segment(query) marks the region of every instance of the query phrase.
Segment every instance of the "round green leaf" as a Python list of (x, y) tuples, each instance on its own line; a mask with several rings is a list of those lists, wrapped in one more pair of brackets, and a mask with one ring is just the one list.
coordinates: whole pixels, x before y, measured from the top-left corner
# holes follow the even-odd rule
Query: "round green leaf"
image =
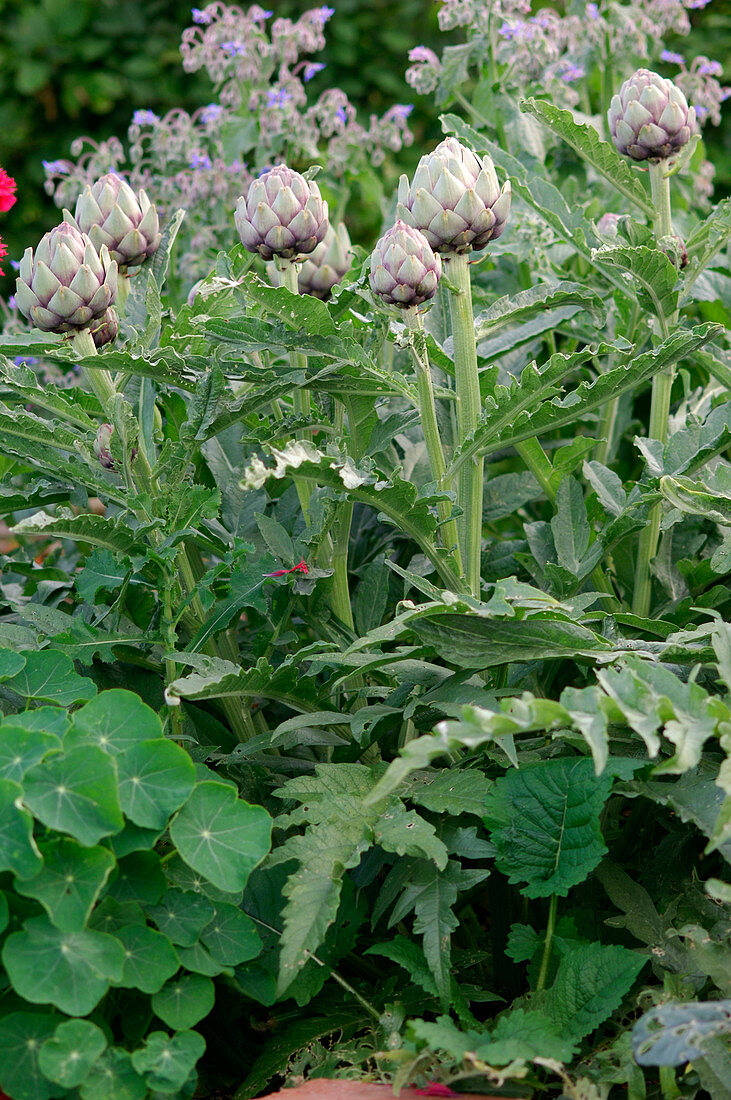
[(233, 976), (234, 970), (217, 961), (205, 947), (199, 942), (188, 948), (176, 947), (176, 952), (180, 965), (187, 971), (212, 977), (225, 973)]
[(240, 904), (243, 897), (243, 890), (228, 891), (220, 889), (191, 867), (176, 853), (166, 862), (166, 873), (169, 881), (185, 892), (201, 895), (214, 902), (222, 901), (233, 904)]
[(213, 904), (206, 898), (198, 894), (171, 888), (167, 892), (159, 905), (149, 909), (149, 913), (159, 928), (174, 944), (186, 947), (192, 946), (197, 941), (202, 930), (211, 921), (215, 912)]
[(161, 835), (161, 829), (146, 829), (127, 821), (123, 830), (110, 838), (111, 847), (116, 857), (120, 859), (134, 852), (152, 849)]
[(252, 806), (240, 799), (230, 786), (213, 781), (206, 781), (197, 785), (190, 797), (174, 819), (170, 829), (171, 838), (185, 862), (222, 890), (234, 890), (243, 889), (251, 872), (269, 851), (272, 824), (270, 816), (262, 807)]
[(10, 870), (20, 878), (29, 877), (36, 873), (41, 865), (41, 858), (33, 838), (33, 817), (21, 804), (23, 790), (19, 784), (6, 779), (0, 779), (0, 871)]
[(135, 902), (119, 902), (112, 898), (105, 896), (92, 913), (89, 923), (89, 927), (97, 931), (104, 932), (116, 937), (119, 930), (126, 928), (130, 925), (145, 925), (146, 921), (145, 916), (140, 906)]
[(31, 1003), (52, 1004), (69, 1015), (82, 1016), (90, 1013), (107, 990), (111, 980), (120, 980), (125, 956), (121, 944), (111, 936), (94, 931), (63, 933), (44, 916), (27, 920), (23, 929), (10, 935), (5, 942), (2, 952), (2, 960), (16, 993)]
[(43, 1043), (39, 1052), (39, 1067), (48, 1078), (66, 1088), (73, 1088), (79, 1085), (87, 1075), (89, 1070), (106, 1048), (106, 1039), (101, 1029), (91, 1022), (84, 1020), (70, 1020), (61, 1024), (57, 1027), (54, 1035)]
[(205, 1051), (206, 1044), (202, 1036), (193, 1031), (179, 1031), (170, 1037), (165, 1032), (154, 1032), (149, 1035), (144, 1047), (132, 1053), (132, 1063), (137, 1072), (144, 1074), (149, 1088), (155, 1091), (164, 1093), (175, 1092), (185, 1084), (197, 1062)]
[(79, 744), (93, 743), (109, 753), (117, 754), (140, 742), (162, 738), (162, 725), (157, 714), (132, 692), (121, 689), (111, 689), (101, 693), (75, 713), (72, 727), (66, 735), (65, 744), (69, 748)]
[(113, 854), (103, 847), (84, 848), (71, 838), (57, 838), (42, 845), (43, 866), (34, 878), (16, 882), (16, 890), (24, 896), (36, 898), (45, 909), (52, 923), (60, 930), (66, 932), (82, 931), (94, 905), (115, 864)]
[(259, 954), (262, 946), (261, 940), (254, 924), (250, 917), (235, 906), (217, 903), (214, 918), (201, 934), (201, 941), (216, 960), (227, 966), (234, 966), (254, 958)]
[(187, 753), (172, 741), (161, 738), (156, 740), (141, 742), (124, 751), (118, 758), (119, 788), (120, 802), (126, 817), (139, 826), (159, 830), (165, 827), (171, 814), (181, 806), (189, 796), (195, 783), (195, 766)]
[(93, 846), (103, 837), (121, 830), (124, 823), (118, 799), (116, 769), (110, 757), (96, 746), (85, 745), (57, 755), (29, 769), (24, 778), (24, 802), (46, 826), (71, 835), (85, 846)]
[(134, 924), (117, 930), (114, 934), (124, 948), (124, 964), (121, 980), (117, 984), (127, 988), (135, 988), (149, 994), (157, 993), (167, 980), (171, 978), (180, 967), (174, 948), (167, 937), (145, 925)]
[(91, 699), (97, 694), (97, 687), (91, 679), (81, 676), (75, 671), (72, 659), (59, 651), (45, 650), (26, 653), (25, 666), (7, 684), (12, 690), (25, 697), (56, 703), (60, 706), (68, 706)]
[(0, 681), (6, 680), (18, 674), (24, 667), (26, 663), (26, 659), (24, 655), (4, 647), (0, 649)]
[(14, 714), (7, 724), (29, 730), (37, 730), (62, 737), (71, 725), (68, 711), (60, 706), (41, 706), (34, 709)]
[(52, 1015), (17, 1012), (0, 1018), (0, 1088), (15, 1100), (45, 1100), (58, 1094), (58, 1089), (49, 1083), (39, 1067), (39, 1052), (42, 1042), (53, 1034), (58, 1018)]
[(157, 904), (163, 896), (168, 886), (159, 855), (153, 851), (143, 851), (133, 853), (118, 861), (118, 875), (110, 885), (107, 892), (109, 896), (121, 902), (132, 901), (139, 902), (144, 906)]
[(129, 1054), (125, 1051), (115, 1047), (108, 1048), (93, 1065), (80, 1087), (81, 1100), (145, 1100), (148, 1090), (144, 1080), (135, 1070)]
[(194, 974), (188, 974), (167, 983), (152, 998), (152, 1008), (155, 1013), (165, 1024), (174, 1029), (186, 1029), (192, 1027), (207, 1015), (213, 1007), (215, 998), (215, 987), (210, 977)]
[(61, 748), (61, 740), (54, 735), (41, 731), (29, 730), (13, 725), (2, 725), (0, 729), (0, 778), (5, 778), (20, 782), (28, 769), (43, 759), (46, 754), (52, 750)]

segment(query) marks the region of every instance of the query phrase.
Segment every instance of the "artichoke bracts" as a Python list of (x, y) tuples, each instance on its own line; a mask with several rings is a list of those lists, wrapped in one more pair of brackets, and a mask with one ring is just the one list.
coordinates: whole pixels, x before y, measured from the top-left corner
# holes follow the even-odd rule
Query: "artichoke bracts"
[(246, 196), (238, 199), (235, 215), (235, 225), (242, 243), (247, 250), (258, 253), (268, 261), (277, 256), (282, 259), (295, 260), (299, 255), (312, 253), (318, 244), (323, 241), (329, 224), (327, 204), (322, 198), (317, 184), (284, 165), (278, 165), (252, 181)]
[(419, 305), (434, 296), (442, 271), (441, 259), (433, 250), (425, 235), (418, 230), (398, 220), (377, 243), (371, 256), (369, 280), (372, 291), (387, 304), (405, 308)]
[(107, 173), (92, 185), (86, 187), (77, 200), (74, 219), (81, 232), (88, 234), (97, 249), (104, 245), (108, 248), (111, 258), (116, 260), (121, 270), (138, 266), (157, 251), (161, 238), (158, 215), (155, 206), (151, 204), (144, 190), (135, 193), (123, 179), (114, 173)]
[(677, 153), (690, 139), (695, 129), (695, 109), (689, 106), (683, 93), (672, 81), (646, 69), (639, 69), (622, 85), (618, 93), (612, 98), (607, 117), (611, 136), (618, 151), (636, 161), (660, 161)]

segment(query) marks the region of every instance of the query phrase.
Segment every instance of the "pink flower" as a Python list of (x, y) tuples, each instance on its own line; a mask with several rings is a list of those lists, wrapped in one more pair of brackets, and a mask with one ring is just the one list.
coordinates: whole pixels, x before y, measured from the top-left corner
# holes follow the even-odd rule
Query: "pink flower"
[(16, 181), (13, 179), (0, 166), (0, 212), (5, 212), (11, 208), (16, 201), (15, 191), (17, 186)]

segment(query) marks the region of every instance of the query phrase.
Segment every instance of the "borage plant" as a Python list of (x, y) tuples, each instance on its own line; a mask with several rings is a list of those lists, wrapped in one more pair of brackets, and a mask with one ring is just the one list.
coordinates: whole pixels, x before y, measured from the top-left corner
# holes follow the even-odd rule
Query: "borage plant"
[[(105, 689), (121, 684), (155, 706), (163, 722), (150, 737), (184, 775), (185, 748), (203, 770), (194, 791), (164, 782), (154, 826), (128, 812), (130, 751), (155, 759), (150, 747), (86, 745), (72, 732), (94, 701), (44, 733), (26, 778), (12, 776), (8, 807), (34, 865), (8, 866), (3, 884), (15, 906), (2, 957), (13, 998), (0, 1008), (8, 1035), (19, 1012), (40, 1053), (0, 1084), (16, 1100), (76, 1089), (88, 1100), (113, 1048), (126, 1076), (104, 1095), (186, 1094), (195, 1060), (204, 1085), (254, 1097), (274, 1078), (308, 1074), (577, 1097), (723, 1096), (729, 1071), (728, 897), (731, 687), (729, 603), (731, 376), (723, 327), (731, 308), (723, 266), (731, 225), (727, 201), (702, 217), (679, 173), (693, 171), (694, 113), (673, 83), (641, 68), (603, 106), (614, 145), (570, 111), (541, 99), (523, 101), (504, 145), (452, 114), (442, 118), (447, 137), (401, 185), (396, 218), (367, 257), (333, 227), (316, 176), (279, 163), (244, 187), (234, 214), (239, 237), (181, 306), (165, 289), (181, 210), (158, 232), (152, 208), (112, 178), (92, 185), (99, 221), (88, 195), (22, 264), (16, 299), (40, 331), (3, 337), (5, 506), (18, 547), (5, 569), (8, 702), (17, 710), (23, 671), (12, 660), (76, 660)], [(58, 1004), (43, 982), (34, 1002), (15, 955), (67, 934), (32, 883), (68, 850), (113, 868), (137, 853), (119, 840), (145, 829), (144, 860), (200, 875), (206, 920), (187, 943), (158, 923), (160, 901), (133, 897), (135, 936), (167, 935), (181, 972), (218, 978), (201, 1028), (209, 1050), (145, 996), (145, 1026), (133, 1033), (119, 1025), (114, 958), (96, 1003)], [(213, 788), (233, 814), (276, 814), (273, 851), (244, 883), (265, 848), (229, 850), (220, 879), (196, 863), (180, 837), (197, 790)], [(91, 837), (65, 814), (49, 819), (33, 791), (82, 749), (99, 761), (125, 815)], [(263, 943), (258, 955), (215, 955), (209, 925), (218, 900), (232, 921), (253, 920)], [(78, 1033), (100, 1049), (84, 1077), (59, 1079), (61, 1055)], [(101, 885), (77, 914), (73, 935), (94, 935), (107, 914), (122, 919)], [(27, 355), (76, 373), (76, 385), (62, 390), (11, 359)], [(163, 1048), (186, 1067), (159, 1084)], [(198, 841), (216, 829), (197, 816)], [(163, 890), (191, 889), (171, 876)], [(188, 896), (179, 919), (198, 912)]]

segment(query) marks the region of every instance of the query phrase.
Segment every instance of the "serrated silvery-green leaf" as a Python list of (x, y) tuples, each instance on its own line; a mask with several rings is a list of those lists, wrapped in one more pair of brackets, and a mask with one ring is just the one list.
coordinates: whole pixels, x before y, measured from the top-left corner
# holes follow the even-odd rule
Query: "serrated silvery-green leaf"
[(334, 336), (337, 332), (337, 326), (329, 311), (327, 303), (309, 295), (294, 294), (285, 287), (273, 287), (260, 279), (252, 272), (242, 281), (241, 288), (243, 295), (249, 300), (264, 308), (265, 312), (278, 317), (288, 328), (301, 329), (312, 335)]
[(122, 944), (124, 952), (124, 961), (121, 977), (113, 984), (127, 988), (138, 989), (147, 994), (155, 994), (179, 969), (178, 959), (170, 940), (165, 936), (146, 925), (132, 924), (114, 931), (115, 938)]
[(23, 805), (23, 788), (17, 783), (8, 779), (0, 779), (0, 870), (10, 871), (22, 879), (35, 875), (41, 864), (41, 857), (33, 837), (33, 817)]
[(635, 1023), (632, 1032), (632, 1046), (635, 1059), (640, 1065), (665, 1066), (677, 1066), (704, 1057), (705, 1046), (712, 1038), (731, 1034), (731, 999), (707, 1002), (669, 1002), (654, 1006)]
[(118, 861), (117, 874), (107, 888), (106, 894), (120, 902), (139, 902), (144, 906), (155, 905), (160, 901), (166, 891), (168, 885), (159, 854), (154, 851), (143, 850), (131, 853)]
[(164, 1032), (156, 1031), (148, 1035), (143, 1046), (132, 1053), (132, 1063), (137, 1072), (143, 1075), (148, 1086), (153, 1091), (165, 1094), (176, 1093), (186, 1082), (199, 1059), (204, 1053), (206, 1045), (204, 1037), (194, 1031), (178, 1031), (171, 1036)]
[(44, 1041), (40, 1048), (38, 1058), (39, 1068), (46, 1077), (68, 1089), (78, 1086), (87, 1075), (91, 1067), (106, 1049), (107, 1043), (104, 1033), (96, 1024), (86, 1020), (71, 1020), (59, 1024), (53, 1035)]
[(121, 944), (111, 936), (94, 931), (60, 932), (45, 916), (27, 919), (21, 931), (12, 933), (6, 940), (2, 952), (2, 960), (15, 992), (33, 1004), (53, 1004), (68, 1015), (83, 1016), (92, 1011), (106, 992), (111, 981), (120, 979), (122, 972), (124, 953)]
[(603, 842), (599, 822), (600, 811), (609, 795), (613, 779), (611, 775), (595, 776), (592, 760), (585, 758), (562, 758), (542, 762), (511, 771), (498, 780), (488, 796), (485, 818), (492, 839), (498, 849), (497, 866), (514, 883), (524, 883), (520, 890), (528, 897), (565, 896), (571, 887), (583, 881), (597, 865), (607, 850)]
[(263, 807), (252, 806), (237, 797), (236, 791), (229, 786), (215, 781), (206, 781), (198, 784), (170, 826), (171, 837), (179, 853), (188, 865), (221, 889), (233, 891), (243, 889), (251, 872), (270, 850), (271, 819)]
[(596, 563), (594, 559), (587, 564), (586, 559), (590, 544), (591, 532), (581, 486), (577, 479), (570, 476), (562, 479), (556, 494), (556, 513), (550, 521), (559, 564), (580, 579), (588, 575)]
[(53, 1034), (59, 1017), (43, 1013), (13, 1012), (0, 1018), (0, 1049), (2, 1053), (0, 1060), (0, 1088), (15, 1100), (44, 1100), (57, 1095), (58, 1089), (53, 1086), (39, 1066), (39, 1052), (44, 1041)]
[(166, 983), (159, 992), (152, 995), (152, 1008), (156, 1015), (168, 1026), (174, 1029), (187, 1029), (192, 1027), (210, 1013), (215, 999), (215, 990), (212, 980), (208, 977), (196, 974), (185, 974)]
[(623, 512), (626, 503), (627, 495), (620, 478), (614, 471), (596, 461), (584, 462), (583, 469), (584, 476), (596, 493), (602, 506), (609, 515), (618, 516)]
[(163, 738), (135, 743), (117, 756), (120, 804), (123, 812), (128, 819), (140, 826), (158, 830), (164, 828), (171, 814), (181, 806), (189, 796), (195, 783), (195, 768), (189, 755), (178, 745)]
[(18, 522), (12, 529), (15, 536), (38, 535), (66, 538), (126, 554), (145, 552), (145, 546), (140, 543), (131, 529), (116, 519), (91, 513), (73, 514), (64, 509), (58, 509), (57, 514), (53, 516), (45, 512), (39, 512)]
[(484, 669), (517, 661), (530, 661), (559, 657), (594, 656), (612, 651), (613, 646), (588, 628), (563, 619), (534, 618), (517, 621), (505, 621), (447, 613), (430, 619), (419, 619), (411, 627), (422, 642), (433, 647), (442, 658), (462, 668)]
[(218, 962), (226, 966), (236, 966), (257, 956), (261, 950), (261, 939), (251, 918), (238, 907), (220, 902), (215, 905), (215, 914), (211, 921), (202, 931), (200, 935), (201, 942)]
[(658, 250), (641, 245), (633, 247), (628, 246), (601, 248), (593, 254), (599, 263), (611, 265), (632, 276), (632, 282), (628, 284), (634, 291), (640, 305), (658, 317), (665, 334), (671, 317), (677, 309), (679, 293), (678, 272), (668, 257)]
[(74, 578), (74, 583), (79, 594), (84, 600), (92, 604), (96, 602), (96, 598), (99, 591), (108, 592), (116, 591), (122, 585), (128, 575), (129, 569), (125, 564), (119, 564), (111, 551), (103, 549), (95, 549), (88, 557), (82, 569)]
[(39, 730), (24, 729), (13, 722), (0, 726), (0, 778), (9, 779), (20, 782), (27, 769), (44, 758), (48, 753), (61, 748), (61, 741), (56, 735)]
[(663, 495), (673, 507), (687, 514), (698, 515), (726, 527), (731, 526), (731, 492), (723, 493), (718, 485), (710, 487), (701, 481), (679, 476), (675, 477), (665, 476), (660, 479), (660, 488)]
[(96, 845), (102, 837), (121, 831), (124, 822), (118, 799), (116, 770), (110, 758), (97, 746), (83, 745), (68, 752), (56, 754), (29, 769), (24, 776), (24, 802), (37, 818), (50, 828), (69, 834), (86, 846)]
[(548, 1015), (566, 1038), (577, 1040), (584, 1038), (617, 1009), (647, 961), (647, 957), (620, 946), (607, 946), (596, 942), (568, 951), (562, 958), (552, 987), (540, 1000), (538, 1007)]
[(206, 431), (214, 421), (225, 390), (226, 381), (220, 368), (215, 364), (198, 382), (188, 408), (188, 417), (181, 430), (181, 437), (185, 440), (190, 442), (206, 439)]
[(604, 314), (604, 309), (598, 296), (580, 284), (568, 282), (538, 284), (513, 296), (504, 296), (476, 315), (475, 320), (475, 339), (482, 340), (493, 336), (502, 330), (521, 322), (543, 310), (565, 305), (577, 305), (592, 312), (599, 324)]
[(577, 122), (570, 111), (557, 107), (546, 101), (530, 98), (520, 102), (520, 109), (530, 113), (564, 140), (600, 174), (605, 178), (626, 198), (640, 209), (651, 219), (654, 215), (653, 207), (641, 182), (611, 144), (602, 140), (592, 125)]
[(77, 932), (83, 929), (91, 911), (115, 864), (113, 854), (101, 846), (83, 847), (71, 838), (56, 838), (42, 844), (43, 867), (32, 878), (16, 882), (15, 889), (24, 896), (35, 898), (45, 909), (51, 922), (62, 932)]
[(580, 688), (567, 687), (560, 695), (560, 704), (566, 711), (568, 720), (573, 727), (579, 730), (591, 751), (596, 774), (600, 775), (604, 770), (609, 756), (609, 737), (608, 733), (609, 719), (603, 706), (601, 693), (594, 687)]
[(68, 706), (91, 699), (97, 692), (96, 686), (91, 679), (80, 676), (74, 669), (71, 659), (63, 654), (49, 650), (26, 654), (26, 665), (14, 676), (7, 681), (8, 687), (25, 697), (55, 703), (60, 706)]
[(151, 740), (158, 741), (162, 736), (162, 725), (157, 714), (132, 691), (114, 688), (101, 693), (73, 714), (73, 725), (64, 738), (65, 748), (73, 748), (83, 744), (94, 744), (111, 755), (116, 755), (141, 742)]
[(433, 996), (438, 996), (437, 987), (422, 950), (418, 945), (401, 934), (397, 934), (387, 942), (374, 945), (368, 948), (363, 954), (381, 956), (395, 962), (407, 972), (414, 983), (420, 987), (427, 993)]
[(144, 1100), (148, 1091), (145, 1081), (133, 1068), (130, 1054), (125, 1050), (115, 1047), (107, 1049), (91, 1067), (80, 1087), (81, 1100)]
[(159, 928), (174, 944), (182, 946), (192, 946), (198, 939), (201, 932), (211, 921), (215, 912), (215, 906), (208, 898), (196, 893), (184, 891), (174, 887), (168, 890), (159, 905), (149, 908), (150, 915)]

